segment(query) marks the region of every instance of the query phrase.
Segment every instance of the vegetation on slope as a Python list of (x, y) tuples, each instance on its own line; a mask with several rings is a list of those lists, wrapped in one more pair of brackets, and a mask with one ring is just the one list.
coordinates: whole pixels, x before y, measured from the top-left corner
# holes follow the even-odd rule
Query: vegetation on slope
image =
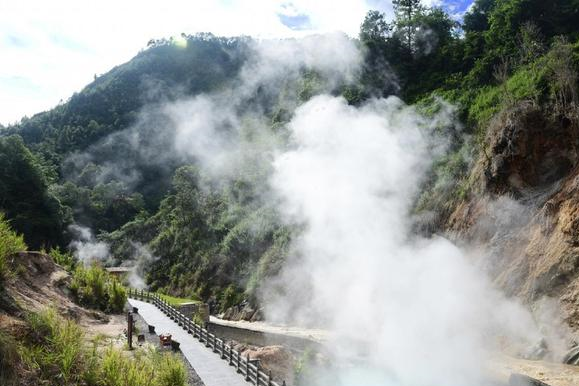
[(21, 138), (17, 136), (0, 137), (0, 210), (4, 212), (17, 232), (21, 233), (29, 246), (37, 249), (44, 245), (48, 246), (57, 245), (62, 242), (64, 227), (68, 217), (68, 213), (57, 198), (49, 191), (49, 185), (52, 177), (49, 169), (42, 164), (41, 160), (28, 149)]
[[(281, 223), (274, 204), (261, 198), (268, 188), (267, 152), (254, 152), (254, 157), (243, 158), (227, 183), (216, 183), (194, 161), (158, 150), (171, 148), (172, 130), (159, 106), (166, 101), (225, 89), (237, 81), (240, 70), (253, 53), (249, 38), (223, 39), (204, 34), (186, 37), (186, 48), (169, 40), (156, 41), (129, 62), (101, 76), (65, 103), (0, 131), (0, 207), (31, 246), (66, 246), (66, 225), (73, 221), (92, 228), (101, 239), (109, 242), (114, 256), (119, 260), (135, 258), (139, 253), (136, 244), (149, 248), (154, 257), (147, 266), (147, 281), (152, 289), (183, 296), (213, 297), (222, 305), (255, 295), (264, 277), (277, 273), (298, 230)], [(273, 139), (287, 142), (286, 123), (290, 120), (292, 105), (285, 99), (291, 88), (300, 103), (323, 91), (343, 95), (349, 103), (360, 104), (374, 96), (398, 95), (409, 103), (416, 103), (425, 114), (440, 109), (444, 99), (457, 106), (456, 115), (464, 125), (443, 129), (452, 140), (448, 153), (437, 160), (416, 204), (417, 217), (428, 214), (428, 231), (438, 230), (458, 202), (471, 195), (476, 184), (470, 173), (475, 159), (489, 148), (488, 125), (498, 116), (525, 102), (541, 107), (541, 114), (555, 120), (570, 119), (577, 100), (577, 67), (579, 60), (578, 0), (476, 0), (460, 24), (439, 8), (424, 7), (416, 0), (395, 1), (396, 18), (389, 22), (381, 12), (371, 11), (362, 23), (358, 43), (365, 55), (363, 69), (354, 83), (327, 89), (321, 76), (308, 68), (277, 90), (279, 95), (255, 95), (241, 107), (257, 107), (269, 121), (265, 128), (246, 116), (243, 131), (233, 140), (251, 145)]]
[(17, 339), (0, 330), (0, 384), (8, 386), (14, 385), (103, 386), (185, 386), (187, 382), (187, 373), (181, 360), (171, 354), (164, 354), (154, 351), (139, 351), (131, 353), (113, 346), (102, 347), (96, 339), (91, 348), (87, 347), (82, 329), (74, 322), (58, 316), (54, 310), (48, 309), (39, 313), (29, 315), (26, 322), (26, 334)]
[(125, 289), (117, 279), (111, 275), (100, 266), (95, 263), (88, 267), (79, 265), (74, 269), (70, 286), (71, 291), (77, 302), (84, 306), (101, 310), (106, 312), (117, 313), (122, 312), (127, 300), (127, 295)]
[(12, 230), (9, 223), (4, 219), (4, 214), (0, 212), (0, 286), (4, 279), (9, 273), (8, 262), (8, 258), (16, 252), (25, 251), (27, 247), (22, 236)]

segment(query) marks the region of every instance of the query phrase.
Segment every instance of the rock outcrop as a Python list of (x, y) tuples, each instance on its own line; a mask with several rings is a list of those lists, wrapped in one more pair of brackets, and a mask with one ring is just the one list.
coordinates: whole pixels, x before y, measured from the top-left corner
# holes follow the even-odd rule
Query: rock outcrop
[(561, 300), (567, 322), (575, 329), (579, 329), (579, 126), (576, 116), (555, 115), (530, 103), (522, 103), (501, 113), (491, 122), (486, 140), (486, 145), (472, 171), (469, 179), (472, 187), (470, 197), (457, 204), (446, 223), (446, 230), (455, 240), (462, 240), (472, 245), (479, 245), (490, 253), (481, 254), (480, 263), (487, 270), (498, 286), (502, 287), (509, 295), (518, 296), (531, 303), (546, 295)]

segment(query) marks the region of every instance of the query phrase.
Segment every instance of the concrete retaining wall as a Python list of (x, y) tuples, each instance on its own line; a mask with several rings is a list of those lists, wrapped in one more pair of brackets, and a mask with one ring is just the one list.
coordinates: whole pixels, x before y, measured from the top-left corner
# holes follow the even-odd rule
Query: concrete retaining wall
[(322, 346), (317, 342), (308, 339), (273, 333), (268, 333), (229, 326), (208, 322), (207, 327), (208, 331), (225, 340), (233, 340), (241, 343), (258, 346), (282, 345), (291, 350), (297, 352), (302, 352), (308, 349), (318, 352), (322, 350)]

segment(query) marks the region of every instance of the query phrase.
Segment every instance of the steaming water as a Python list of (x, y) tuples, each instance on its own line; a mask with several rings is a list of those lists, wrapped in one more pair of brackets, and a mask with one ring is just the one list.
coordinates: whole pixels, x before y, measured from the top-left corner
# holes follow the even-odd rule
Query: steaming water
[[(484, 364), (486, 352), (493, 349), (496, 336), (512, 342), (533, 342), (540, 338), (531, 316), (518, 304), (504, 299), (469, 263), (465, 253), (444, 238), (422, 239), (411, 234), (410, 212), (420, 185), (436, 154), (444, 149), (445, 141), (434, 135), (436, 125), (450, 124), (451, 117), (444, 108), (436, 117), (424, 118), (396, 98), (373, 100), (361, 107), (348, 106), (343, 99), (325, 95), (318, 96), (297, 108), (289, 125), (292, 143), (290, 148), (269, 129), (271, 121), (259, 108), (248, 112), (248, 102), (258, 92), (275, 96), (283, 85), (300, 84), (303, 68), (311, 68), (327, 81), (329, 92), (355, 78), (363, 61), (355, 43), (345, 36), (333, 35), (281, 42), (260, 42), (232, 89), (179, 101), (158, 107), (142, 117), (141, 122), (165, 122), (164, 130), (155, 130), (154, 149), (135, 149), (159, 163), (167, 162), (165, 158), (149, 156), (176, 153), (185, 160), (194, 160), (207, 176), (224, 184), (246, 166), (243, 160), (259, 152), (265, 162), (275, 152), (271, 188), (286, 222), (305, 230), (294, 241), (291, 255), (279, 276), (264, 285), (262, 297), (268, 319), (296, 325), (322, 327), (331, 331), (333, 337), (329, 344), (335, 369), (313, 374), (308, 384), (354, 386), (480, 386), (484, 384)], [(249, 119), (261, 140), (240, 146), (232, 135), (243, 132), (243, 122)], [(299, 103), (297, 90), (285, 90), (284, 108), (291, 112)], [(130, 139), (142, 135), (138, 125), (125, 132), (116, 134)], [(352, 358), (364, 358), (366, 365), (353, 364)], [(78, 247), (93, 246), (93, 240), (89, 239)], [(167, 133), (174, 133), (174, 141), (166, 141)], [(269, 192), (265, 192), (261, 200), (270, 200)], [(170, 142), (171, 149), (159, 149)]]
[[(313, 374), (311, 382), (321, 385), (465, 386), (485, 384), (484, 364), (487, 350), (493, 349), (494, 337), (531, 342), (539, 337), (531, 317), (522, 307), (505, 299), (469, 264), (462, 251), (444, 238), (422, 239), (411, 235), (409, 215), (420, 184), (433, 158), (433, 151), (442, 148), (433, 135), (433, 126), (447, 118), (425, 119), (395, 98), (376, 100), (360, 108), (348, 106), (343, 99), (320, 95), (297, 109), (290, 126), (294, 147), (276, 158), (272, 186), (282, 199), (281, 209), (289, 222), (303, 224), (305, 231), (295, 242), (292, 257), (281, 274), (264, 293), (268, 318), (312, 326), (323, 326), (331, 331), (334, 338), (330, 343), (332, 360), (340, 370)], [(366, 357), (368, 367), (350, 367), (352, 357)]]

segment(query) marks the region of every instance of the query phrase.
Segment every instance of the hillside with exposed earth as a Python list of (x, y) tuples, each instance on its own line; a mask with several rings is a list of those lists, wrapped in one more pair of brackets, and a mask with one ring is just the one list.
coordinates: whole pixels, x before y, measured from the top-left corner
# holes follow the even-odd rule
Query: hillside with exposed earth
[[(443, 376), (447, 386), (488, 386), (480, 364), (508, 354), (502, 363), (558, 385), (574, 382), (574, 370), (560, 362), (579, 364), (579, 0), (475, 0), (467, 2), (406, 0), (360, 2), (355, 9), (363, 10), (356, 33), (310, 31), (309, 10), (291, 2), (279, 5), (291, 22), (304, 24), (280, 37), (224, 36), (183, 31), (173, 36), (145, 39), (133, 58), (93, 77), (89, 84), (54, 107), (0, 128), (0, 334), (17, 368), (47, 384), (57, 372), (70, 385), (97, 385), (106, 359), (148, 376), (122, 353), (72, 350), (69, 359), (54, 342), (74, 336), (72, 347), (120, 326), (128, 288), (142, 289), (191, 304), (203, 303), (222, 327), (316, 336), (324, 353), (304, 351), (275, 365), (299, 386), (375, 384), (437, 386)], [(172, 359), (152, 356), (145, 360), (177, 376), (188, 372)], [(251, 347), (246, 351), (271, 359), (288, 353), (282, 349)], [(37, 327), (51, 339), (30, 332)], [(420, 373), (408, 363), (421, 363)], [(105, 270), (116, 266), (115, 277)]]

